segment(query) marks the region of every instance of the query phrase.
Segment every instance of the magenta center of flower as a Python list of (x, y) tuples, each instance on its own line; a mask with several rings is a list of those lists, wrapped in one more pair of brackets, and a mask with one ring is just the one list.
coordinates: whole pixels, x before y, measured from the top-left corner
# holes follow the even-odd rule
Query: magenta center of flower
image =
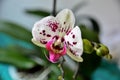
[(47, 42), (46, 47), (47, 50), (53, 52), (55, 54), (63, 55), (66, 54), (66, 46), (64, 42), (63, 43), (63, 39), (59, 38), (55, 39), (51, 39), (51, 40)]
[(51, 39), (51, 40), (47, 42), (46, 47), (46, 48), (49, 52), (49, 61), (53, 62), (54, 63), (58, 61), (60, 57), (66, 54), (66, 45), (62, 39), (58, 37), (53, 37), (53, 39)]

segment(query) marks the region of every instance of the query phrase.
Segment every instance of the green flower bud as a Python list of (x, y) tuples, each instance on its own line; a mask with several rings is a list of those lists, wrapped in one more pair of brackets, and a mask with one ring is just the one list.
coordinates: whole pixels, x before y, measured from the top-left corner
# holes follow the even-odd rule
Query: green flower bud
[(58, 76), (58, 80), (64, 80), (62, 76)]
[(105, 56), (108, 60), (112, 59), (112, 55), (110, 54), (109, 54)]
[(83, 39), (83, 48), (84, 52), (89, 54), (93, 52), (94, 48), (92, 44), (89, 40), (85, 39)]
[(96, 50), (96, 54), (99, 56), (104, 56), (109, 54), (109, 50), (108, 49), (105, 45), (101, 44), (100, 44), (96, 46), (95, 47), (94, 49)]

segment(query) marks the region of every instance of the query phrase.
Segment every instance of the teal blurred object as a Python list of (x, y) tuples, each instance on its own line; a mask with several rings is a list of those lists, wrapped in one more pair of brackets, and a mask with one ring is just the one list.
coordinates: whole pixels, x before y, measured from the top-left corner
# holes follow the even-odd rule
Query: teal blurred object
[(114, 62), (109, 62), (105, 60), (102, 60), (102, 62), (100, 66), (98, 68), (93, 74), (92, 76), (92, 80), (120, 80), (120, 70), (117, 65), (118, 64), (112, 63)]
[(32, 45), (22, 41), (18, 40), (17, 40), (6, 34), (0, 32), (0, 40), (1, 44), (0, 42), (0, 47), (4, 47), (4, 48), (12, 45), (15, 44), (22, 46), (26, 48), (30, 48), (29, 49), (33, 48)]
[(0, 80), (13, 80), (9, 72), (9, 68), (10, 66), (6, 64), (0, 64)]
[(0, 63), (0, 80), (20, 80), (17, 74), (17, 72), (16, 68), (7, 64)]
[(0, 47), (6, 47), (8, 45), (13, 43), (14, 41), (11, 39), (9, 39), (11, 38), (6, 35), (2, 33), (0, 33), (0, 40), (1, 44), (0, 42)]

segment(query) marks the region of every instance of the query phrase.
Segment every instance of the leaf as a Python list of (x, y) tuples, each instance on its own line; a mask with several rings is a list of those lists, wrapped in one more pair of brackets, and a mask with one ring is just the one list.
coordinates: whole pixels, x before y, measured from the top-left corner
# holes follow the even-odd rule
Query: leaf
[[(89, 28), (91, 26), (93, 30), (93, 31), (99, 34), (100, 30), (100, 25), (96, 19), (92, 17), (85, 15), (79, 15), (81, 16), (77, 16), (77, 22), (79, 25), (79, 22), (84, 20), (85, 21), (89, 22), (91, 25), (89, 26), (88, 24)], [(83, 22), (83, 24), (84, 24), (84, 23)], [(81, 25), (81, 24), (80, 23), (80, 25)]]
[(0, 21), (0, 32), (6, 33), (7, 34), (17, 39), (22, 40), (28, 42), (32, 43), (31, 42), (32, 36), (30, 31), (17, 24), (10, 22), (4, 21)]
[(94, 31), (88, 28), (87, 29), (85, 25), (80, 25), (81, 33), (82, 33), (82, 37), (83, 39), (87, 39), (91, 41), (98, 42), (99, 42), (99, 38), (98, 34)]
[(44, 17), (51, 15), (50, 14), (50, 12), (43, 10), (26, 10), (26, 13), (37, 16)]
[[(23, 51), (16, 49), (18, 48), (11, 47), (9, 47), (5, 49), (4, 48), (0, 48), (0, 62), (12, 64), (13, 65), (23, 69), (28, 69), (32, 68), (37, 64), (27, 56), (23, 55), (25, 53)], [(22, 53), (22, 54), (21, 55), (21, 53)]]
[(100, 32), (100, 27), (97, 21), (94, 19), (90, 17), (88, 17), (88, 18), (92, 24), (93, 28), (94, 31), (98, 33)]

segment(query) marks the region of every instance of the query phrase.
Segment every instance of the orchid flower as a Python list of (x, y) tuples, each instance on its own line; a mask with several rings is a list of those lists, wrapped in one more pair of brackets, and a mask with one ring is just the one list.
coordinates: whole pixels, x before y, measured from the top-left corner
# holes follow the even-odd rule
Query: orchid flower
[(52, 62), (53, 63), (54, 63), (58, 62), (60, 57), (66, 55), (66, 54), (68, 55), (74, 60), (78, 62), (82, 62), (83, 60), (81, 56), (83, 52), (83, 44), (81, 36), (81, 32), (78, 26), (74, 27), (75, 21), (75, 19), (72, 11), (68, 9), (66, 9), (62, 10), (62, 11), (58, 13), (56, 17), (50, 16), (48, 16), (35, 23), (33, 28), (32, 31), (32, 37), (33, 35), (32, 41), (34, 44), (40, 47), (44, 47), (45, 48), (49, 51), (49, 55), (48, 60)]

